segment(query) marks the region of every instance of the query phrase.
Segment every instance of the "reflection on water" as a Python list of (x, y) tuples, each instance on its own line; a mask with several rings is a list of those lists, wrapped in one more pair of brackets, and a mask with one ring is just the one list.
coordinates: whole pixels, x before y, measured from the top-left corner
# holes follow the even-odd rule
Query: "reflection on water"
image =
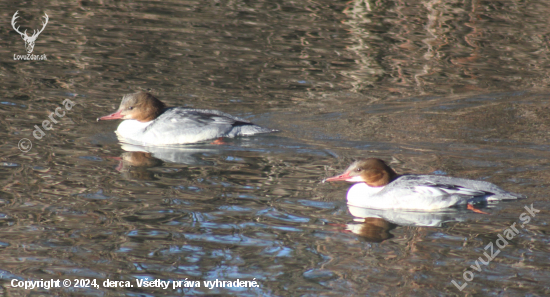
[[(324, 1), (205, 1), (163, 2), (62, 1), (17, 7), (10, 2), (0, 2), (5, 22), (19, 9), (21, 29), (38, 28), (44, 11), (49, 15), (49, 24), (36, 41), (33, 54), (47, 54), (48, 61), (12, 61), (13, 54), (24, 54), (24, 42), (9, 26), (0, 42), (2, 86), (0, 172), (0, 292), (6, 295), (200, 295), (441, 295), (548, 295), (550, 276), (546, 267), (549, 242), (547, 188), (550, 181), (548, 92), (548, 2), (472, 1), (385, 2), (359, 1), (340, 2)], [(368, 156), (383, 158), (400, 172), (430, 173), (485, 180), (530, 197), (520, 202), (499, 204), (485, 215), (458, 210), (435, 214), (370, 212), (364, 209), (348, 209), (344, 201), (348, 185), (319, 184), (322, 179), (340, 172), (353, 159)], [(261, 125), (283, 130), (277, 135), (230, 139), (225, 146), (203, 145), (162, 148), (121, 146), (113, 135), (118, 123), (96, 124), (94, 119), (115, 109), (122, 94), (149, 88), (169, 105), (222, 110)], [(201, 281), (201, 287), (163, 288), (109, 288), (26, 290), (11, 286), (12, 279), (65, 279), (130, 280)], [(463, 274), (504, 229), (512, 225), (532, 202), (540, 211), (490, 264), (482, 267), (462, 293), (450, 282), (454, 279), (461, 283)], [(33, 125), (39, 125), (68, 97), (77, 104), (41, 139), (32, 138)], [(255, 280), (259, 288), (204, 287), (203, 280)], [(34, 143), (29, 153), (21, 153), (16, 144), (25, 136)]]
[(344, 21), (350, 28), (350, 37), (354, 45), (349, 49), (357, 55), (358, 69), (350, 76), (358, 81), (354, 84), (356, 91), (371, 87), (373, 81), (381, 80), (380, 84), (386, 87), (387, 91), (414, 95), (421, 94), (460, 92), (474, 90), (543, 87), (549, 83), (541, 71), (542, 65), (548, 64), (547, 54), (549, 29), (540, 22), (548, 9), (547, 3), (518, 3), (506, 1), (479, 1), (459, 3), (452, 1), (426, 1), (407, 5), (391, 2), (375, 2), (356, 0), (349, 2), (344, 12), (348, 18)]
[(363, 238), (367, 241), (372, 242), (376, 242), (378, 243), (394, 237), (389, 231), (396, 228), (396, 225), (389, 222), (383, 219), (379, 218), (371, 217), (366, 218), (359, 219), (355, 221), (357, 222), (347, 224), (346, 229), (347, 230)]
[(433, 212), (411, 211), (387, 210), (380, 210), (357, 207), (349, 205), (348, 206), (349, 213), (355, 217), (362, 218), (380, 218), (395, 224), (403, 226), (415, 226), (438, 227), (442, 227), (445, 223), (454, 222), (465, 221), (467, 216), (472, 212), (468, 210), (460, 210), (453, 208), (443, 211), (438, 212), (432, 211)]

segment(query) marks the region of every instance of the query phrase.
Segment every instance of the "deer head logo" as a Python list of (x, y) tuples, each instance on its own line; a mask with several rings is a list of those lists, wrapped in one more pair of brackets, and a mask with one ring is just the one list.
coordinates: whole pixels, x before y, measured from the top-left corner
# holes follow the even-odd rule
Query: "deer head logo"
[(46, 21), (42, 23), (43, 25), (42, 29), (37, 32), (33, 29), (33, 35), (29, 37), (26, 33), (27, 29), (23, 32), (18, 31), (19, 27), (16, 28), (16, 19), (20, 17), (18, 15), (17, 17), (18, 11), (15, 11), (17, 12), (13, 15), (11, 24), (16, 32), (19, 33), (25, 42), (25, 46), (26, 50), (29, 54), (33, 51), (35, 44), (36, 39), (45, 28), (48, 22), (49, 18), (47, 14), (46, 13), (44, 17)]

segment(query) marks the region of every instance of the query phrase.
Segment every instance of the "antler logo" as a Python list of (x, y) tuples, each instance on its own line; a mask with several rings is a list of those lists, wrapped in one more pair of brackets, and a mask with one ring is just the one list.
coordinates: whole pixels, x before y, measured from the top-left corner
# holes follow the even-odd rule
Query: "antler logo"
[(16, 28), (16, 19), (20, 17), (18, 15), (17, 17), (18, 11), (15, 11), (17, 12), (13, 15), (11, 24), (16, 32), (19, 33), (25, 42), (25, 46), (26, 50), (29, 54), (33, 51), (35, 44), (36, 39), (45, 28), (48, 22), (49, 18), (47, 14), (46, 13), (44, 17), (46, 21), (42, 23), (43, 25), (42, 29), (37, 32), (33, 29), (33, 35), (29, 37), (26, 33), (27, 29), (23, 32), (19, 32), (19, 27)]

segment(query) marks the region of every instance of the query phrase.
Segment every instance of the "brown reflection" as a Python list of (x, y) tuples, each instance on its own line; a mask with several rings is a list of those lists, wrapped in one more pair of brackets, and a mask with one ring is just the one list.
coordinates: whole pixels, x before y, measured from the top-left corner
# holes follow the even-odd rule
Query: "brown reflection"
[(120, 158), (112, 158), (119, 160), (119, 164), (116, 168), (124, 177), (128, 179), (145, 180), (157, 180), (154, 175), (155, 174), (147, 169), (153, 167), (161, 166), (163, 162), (160, 160), (152, 156), (151, 153), (143, 152), (124, 152)]
[(358, 57), (354, 59), (357, 66), (353, 69), (342, 71), (342, 74), (352, 79), (353, 91), (359, 92), (371, 86), (386, 73), (376, 58), (380, 55), (381, 47), (377, 46), (379, 42), (379, 37), (374, 33), (365, 28), (364, 25), (368, 24), (369, 28), (379, 28), (383, 25), (381, 19), (373, 16), (374, 13), (380, 14), (384, 10), (379, 6), (375, 6), (374, 10), (368, 1), (359, 0), (361, 1), (351, 1), (343, 12), (349, 18), (342, 22), (349, 26), (349, 36), (353, 43), (346, 48)]
[(151, 153), (141, 152), (126, 152), (122, 154), (122, 158), (123, 162), (135, 167), (142, 167), (147, 168), (151, 167), (160, 166), (162, 163), (162, 161), (152, 156)]
[(376, 84), (387, 91), (410, 95), (415, 95), (428, 93), (450, 93), (475, 90), (529, 88), (533, 85), (542, 86), (547, 85), (548, 70), (543, 70), (536, 65), (540, 63), (548, 65), (548, 46), (547, 37), (550, 33), (546, 17), (548, 9), (547, 5), (522, 3), (511, 7), (504, 1), (471, 1), (463, 2), (435, 0), (431, 1), (407, 2), (399, 1), (395, 2), (354, 0), (349, 2), (343, 13), (348, 18), (343, 23), (349, 26), (350, 38), (354, 44), (347, 49), (359, 57), (356, 61), (358, 65), (357, 69), (341, 71), (344, 75), (354, 79), (354, 90), (360, 91), (366, 88), (372, 88), (373, 81), (380, 77)]
[(398, 226), (381, 218), (376, 218), (372, 217), (363, 219), (357, 223), (353, 223), (347, 224), (346, 230), (350, 231), (359, 236), (366, 241), (370, 242), (374, 242), (378, 243), (391, 238), (394, 236), (388, 232)]

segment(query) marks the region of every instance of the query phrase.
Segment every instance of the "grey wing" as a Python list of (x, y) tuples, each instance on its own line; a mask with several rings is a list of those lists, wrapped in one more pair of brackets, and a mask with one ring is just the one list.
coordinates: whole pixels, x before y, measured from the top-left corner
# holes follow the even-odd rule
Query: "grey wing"
[(145, 133), (155, 133), (151, 136), (158, 139), (174, 137), (177, 134), (177, 143), (190, 143), (203, 141), (223, 136), (234, 127), (238, 125), (249, 125), (249, 122), (231, 116), (217, 111), (176, 108), (168, 110), (156, 119), (155, 122), (146, 128)]
[(465, 187), (453, 184), (445, 184), (439, 183), (427, 182), (416, 186), (415, 185), (415, 189), (425, 191), (423, 190), (434, 191), (440, 191), (445, 193), (449, 195), (454, 195), (467, 196), (471, 197), (480, 196), (493, 195), (494, 193), (486, 191), (467, 188)]
[(488, 200), (506, 200), (510, 199), (527, 198), (523, 195), (506, 191), (498, 186), (494, 184), (484, 181), (472, 180), (459, 178), (455, 178), (443, 176), (412, 175), (410, 176), (403, 176), (412, 181), (416, 179), (416, 181), (428, 178), (435, 183), (442, 185), (450, 185), (449, 190), (451, 191), (453, 187), (459, 188), (463, 190), (458, 192), (468, 195), (466, 189), (472, 191), (480, 191), (485, 193), (484, 195), (472, 193), (475, 196), (484, 196), (488, 198)]
[[(396, 188), (405, 188), (417, 193), (434, 196), (439, 195), (462, 196), (473, 197), (494, 195), (495, 193), (491, 187), (484, 186), (480, 187), (475, 185), (479, 182), (454, 178), (441, 177), (421, 175), (406, 175), (400, 177), (396, 182), (389, 184)], [(491, 185), (489, 183), (482, 182)], [(494, 188), (499, 189), (496, 186)]]

